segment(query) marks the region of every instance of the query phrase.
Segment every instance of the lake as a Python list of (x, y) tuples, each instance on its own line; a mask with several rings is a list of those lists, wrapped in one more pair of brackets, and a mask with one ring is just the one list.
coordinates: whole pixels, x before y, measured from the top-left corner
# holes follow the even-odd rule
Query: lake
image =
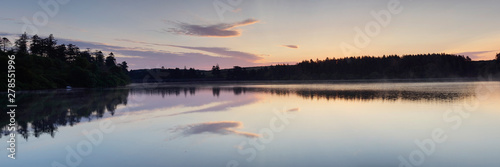
[[(5, 157), (0, 159), (2, 166), (51, 166), (55, 167), (72, 166), (92, 167), (101, 166), (146, 166), (151, 167), (162, 166), (270, 166), (337, 166), (341, 167), (438, 166), (466, 167), (473, 166), (500, 166), (500, 134), (497, 130), (500, 126), (500, 82), (421, 82), (417, 83), (342, 83), (298, 84), (288, 83), (156, 84), (136, 84), (124, 88), (108, 89), (81, 89), (29, 92), (19, 93), (17, 98), (18, 104), (16, 119), (18, 124), (16, 160), (7, 159), (8, 133), (4, 127), (1, 139)], [(7, 124), (8, 118), (4, 113), (1, 120), (3, 126)]]

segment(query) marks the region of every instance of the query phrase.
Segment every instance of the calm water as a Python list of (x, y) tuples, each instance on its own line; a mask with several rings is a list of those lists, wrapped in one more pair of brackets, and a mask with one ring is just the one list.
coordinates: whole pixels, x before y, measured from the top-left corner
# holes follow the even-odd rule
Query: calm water
[[(79, 166), (86, 167), (109, 166), (170, 166), (174, 167), (183, 166), (336, 166), (342, 167), (437, 166), (447, 167), (500, 166), (500, 134), (497, 130), (500, 126), (500, 82), (452, 82), (446, 83), (296, 84), (270, 84), (154, 85), (137, 85), (120, 89), (98, 90), (64, 90), (19, 94), (18, 99), (18, 115), (17, 160), (7, 159), (6, 128), (0, 139), (4, 157), (0, 158), (1, 166)], [(1, 117), (3, 127), (8, 120), (4, 113)]]

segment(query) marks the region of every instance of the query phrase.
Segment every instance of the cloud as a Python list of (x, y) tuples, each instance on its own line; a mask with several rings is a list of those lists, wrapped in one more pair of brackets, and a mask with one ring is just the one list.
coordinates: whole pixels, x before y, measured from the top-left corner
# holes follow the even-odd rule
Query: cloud
[(235, 129), (240, 129), (244, 126), (242, 122), (232, 121), (220, 121), (218, 122), (210, 122), (194, 124), (179, 126), (171, 130), (171, 132), (176, 133), (180, 133), (181, 136), (186, 137), (193, 135), (208, 133), (222, 135), (237, 135), (249, 138), (254, 138), (259, 137), (259, 135), (254, 133), (239, 131)]
[(0, 36), (10, 36), (15, 37), (13, 36), (18, 37), (22, 34), (14, 33), (0, 32)]
[(228, 58), (232, 58), (242, 60), (249, 63), (253, 63), (264, 58), (260, 55), (255, 54), (239, 51), (234, 51), (228, 48), (220, 47), (201, 47), (185, 46), (177, 45), (163, 44), (146, 42), (129, 40), (127, 39), (115, 39), (118, 41), (127, 42), (146, 45), (155, 46), (163, 46), (180, 48), (192, 50), (201, 51), (210, 53), (215, 54), (220, 57)]
[(20, 19), (5, 17), (0, 17), (0, 21), (9, 21), (13, 22), (17, 24), (23, 24), (25, 23), (20, 20)]
[(193, 36), (210, 37), (235, 37), (241, 35), (241, 30), (233, 28), (248, 25), (254, 24), (260, 21), (254, 19), (248, 19), (243, 21), (234, 23), (224, 23), (212, 25), (199, 25), (191, 24), (180, 22), (173, 22), (167, 21), (174, 24), (175, 28), (170, 28), (164, 31), (176, 34)]
[(118, 38), (120, 39), (115, 39), (116, 41), (127, 42), (139, 44), (143, 44), (154, 45), (160, 45), (162, 44), (153, 43), (138, 41), (137, 41), (126, 39)]
[[(465, 52), (457, 53), (457, 55), (462, 55), (467, 56), (474, 60), (480, 59), (484, 59), (486, 57), (490, 58), (492, 56), (488, 55), (484, 55), (484, 54), (493, 52), (497, 52), (499, 50), (490, 50), (486, 51), (479, 51), (469, 52)], [(491, 55), (493, 56), (496, 54), (492, 53)]]
[[(213, 65), (218, 64), (223, 68), (228, 68), (236, 65), (241, 66), (252, 66), (256, 65), (255, 61), (262, 59), (261, 57), (255, 54), (230, 50), (229, 48), (213, 47), (193, 47), (143, 42), (124, 39), (115, 39), (118, 41), (130, 42), (135, 43), (152, 46), (162, 46), (182, 48), (194, 50), (190, 52), (170, 52), (172, 51), (154, 49), (141, 47), (125, 47), (96, 42), (83, 41), (79, 40), (57, 38), (58, 42), (67, 44), (71, 43), (76, 45), (82, 49), (88, 48), (100, 50), (107, 52), (113, 52), (117, 58), (122, 58), (117, 61), (127, 61), (129, 64), (131, 69), (148, 68), (159, 67), (164, 66), (169, 68), (182, 67), (194, 67), (198, 69), (210, 69)], [(201, 53), (195, 51), (203, 51), (208, 53)]]
[(168, 45), (168, 46), (180, 48), (189, 49), (194, 50), (203, 51), (219, 55), (226, 57), (231, 57), (247, 61), (252, 62), (263, 59), (259, 56), (258, 55), (244, 52), (238, 51), (233, 51), (227, 48), (221, 47), (194, 47), (186, 46), (172, 45)]
[(300, 47), (297, 45), (281, 45), (281, 46), (294, 49), (298, 49)]
[(296, 112), (300, 111), (300, 108), (294, 108), (287, 110), (287, 112)]
[(226, 111), (231, 108), (238, 107), (250, 104), (252, 104), (258, 101), (258, 99), (257, 99), (252, 96), (245, 97), (247, 98), (234, 99), (230, 101), (226, 101), (221, 103), (217, 105), (206, 108), (199, 109), (195, 110), (182, 112), (169, 115), (169, 116), (173, 116), (187, 114), (195, 113), (212, 112), (217, 112)]
[(57, 41), (60, 44), (73, 44), (77, 46), (82, 50), (86, 49), (86, 48), (105, 51), (114, 52), (116, 57), (119, 58), (143, 58), (145, 57), (129, 54), (116, 54), (117, 53), (131, 52), (152, 51), (154, 51), (150, 49), (137, 47), (125, 47), (112, 45), (104, 43), (86, 41), (71, 39), (58, 38)]
[[(209, 70), (214, 64), (219, 64), (221, 68), (230, 68), (234, 66), (241, 66), (246, 67), (251, 66), (262, 65), (255, 62), (264, 58), (256, 54), (239, 51), (235, 51), (228, 48), (218, 47), (197, 47), (152, 43), (122, 39), (116, 39), (119, 41), (130, 42), (140, 44), (141, 47), (128, 47), (109, 44), (105, 43), (86, 41), (74, 39), (58, 38), (56, 37), (58, 44), (73, 44), (79, 47), (82, 51), (88, 48), (95, 50), (100, 50), (104, 52), (114, 52), (117, 62), (126, 61), (129, 65), (130, 69), (134, 69), (155, 68), (163, 66), (170, 68), (193, 67), (197, 69)], [(146, 48), (150, 46), (161, 46), (188, 49), (186, 52), (174, 52), (166, 50)], [(11, 36), (14, 38), (20, 34), (0, 32), (0, 36)]]

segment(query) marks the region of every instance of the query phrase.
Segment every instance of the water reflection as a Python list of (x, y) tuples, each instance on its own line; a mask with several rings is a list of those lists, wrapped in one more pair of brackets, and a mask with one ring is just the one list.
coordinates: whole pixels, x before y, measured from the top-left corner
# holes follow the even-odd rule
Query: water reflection
[[(63, 91), (53, 91), (33, 93), (22, 93), (18, 94), (17, 99), (18, 106), (16, 110), (17, 132), (27, 139), (31, 135), (38, 137), (43, 134), (49, 134), (54, 137), (58, 126), (72, 126), (84, 120), (90, 120), (102, 118), (108, 111), (113, 116), (117, 106), (121, 104), (126, 105), (128, 97), (129, 90), (125, 89), (118, 90), (85, 90)], [(5, 126), (9, 123), (9, 118), (5, 117), (1, 117), (1, 124), (3, 135), (9, 134)]]
[(197, 113), (208, 112), (216, 112), (225, 111), (232, 107), (241, 106), (243, 106), (254, 103), (258, 101), (259, 100), (250, 96), (244, 96), (246, 97), (231, 100), (229, 101), (225, 101), (218, 103), (213, 106), (204, 108), (187, 111), (179, 113), (171, 114), (170, 116), (180, 115), (185, 114)]
[(254, 133), (248, 132), (238, 131), (235, 129), (239, 129), (243, 127), (243, 123), (242, 122), (232, 121), (220, 121), (218, 122), (210, 122), (194, 124), (179, 126), (178, 126), (170, 131), (174, 133), (180, 133), (181, 137), (186, 137), (199, 134), (208, 133), (222, 135), (238, 135), (246, 137), (251, 138), (259, 137), (259, 135)]
[[(456, 107), (476, 104), (481, 94), (475, 94), (476, 88), (483, 86), (500, 88), (498, 82), (470, 82), (464, 83), (355, 84), (245, 84), (181, 85), (135, 86), (114, 90), (88, 90), (54, 91), (18, 94), (18, 109), (19, 133), (30, 140), (24, 140), (18, 137), (19, 159), (15, 161), (6, 161), (3, 166), (51, 166), (54, 161), (65, 163), (69, 154), (68, 148), (78, 151), (92, 137), (98, 139), (99, 135), (88, 136), (81, 133), (85, 130), (96, 132), (103, 122), (109, 121), (117, 128), (111, 133), (103, 133), (102, 140), (88, 156), (82, 156), (82, 166), (225, 166), (231, 160), (236, 160), (242, 166), (399, 166), (399, 156), (413, 155), (412, 151), (422, 148), (415, 141), (427, 141), (432, 138), (432, 132), (437, 128), (444, 130), (448, 138), (446, 142), (435, 144), (436, 152), (431, 156), (426, 156), (425, 166), (440, 164), (444, 166), (497, 166), (500, 147), (495, 139), (499, 138), (494, 127), (500, 126), (498, 107), (500, 93), (495, 92), (487, 99), (482, 99), (474, 111), (462, 110), (471, 114), (469, 118), (461, 120), (455, 119), (461, 113), (448, 113)], [(283, 127), (283, 131), (275, 131), (272, 127), (275, 122), (276, 127)], [(0, 116), (3, 126), (7, 124), (6, 116)], [(459, 122), (464, 125), (455, 130), (453, 126)], [(111, 161), (109, 155), (120, 158)], [(246, 159), (256, 156), (251, 163)]]
[(221, 93), (232, 93), (235, 95), (240, 95), (248, 93), (264, 93), (276, 95), (296, 95), (308, 99), (342, 100), (359, 100), (363, 101), (378, 100), (394, 101), (398, 100), (413, 101), (423, 101), (450, 102), (463, 99), (474, 95), (472, 90), (468, 89), (454, 91), (442, 90), (444, 91), (434, 90), (386, 90), (345, 90), (341, 89), (337, 90), (325, 89), (289, 88), (273, 88), (251, 87), (234, 87), (230, 86), (228, 87), (166, 87), (143, 89), (132, 89), (130, 93), (137, 94), (160, 95), (163, 97), (167, 95), (174, 95), (178, 96), (182, 94), (185, 95), (195, 95), (197, 91), (212, 91), (213, 97), (219, 97)]
[(318, 99), (335, 100), (339, 99), (350, 100), (357, 100), (366, 101), (375, 100), (396, 101), (400, 99), (410, 101), (419, 101), (423, 100), (427, 101), (448, 102), (459, 100), (463, 99), (472, 95), (471, 93), (464, 93), (442, 92), (429, 92), (409, 91), (405, 91), (389, 90), (385, 91), (369, 90), (342, 90), (330, 91), (332, 90), (320, 91), (301, 90), (293, 92), (300, 96), (309, 99)]
[[(307, 85), (296, 87), (277, 86), (273, 87), (249, 85), (245, 86), (217, 85), (209, 86), (198, 85), (196, 86), (172, 86), (150, 87), (132, 87), (124, 89), (93, 90), (52, 91), (33, 93), (21, 93), (17, 99), (19, 106), (17, 110), (17, 130), (26, 140), (31, 135), (38, 137), (43, 134), (49, 134), (54, 137), (58, 126), (72, 126), (84, 120), (90, 121), (101, 118), (108, 112), (110, 116), (114, 116), (117, 105), (127, 105), (128, 96), (141, 95), (152, 97), (157, 96), (164, 98), (171, 96), (196, 96), (196, 93), (203, 92), (210, 93), (216, 98), (190, 101), (179, 99), (172, 101), (163, 100), (156, 104), (149, 102), (140, 108), (131, 108), (132, 112), (144, 109), (168, 108), (180, 105), (195, 107), (192, 109), (167, 115), (172, 116), (195, 113), (227, 111), (231, 108), (257, 103), (258, 99), (247, 94), (269, 94), (279, 96), (298, 96), (305, 99), (330, 100), (352, 100), (369, 101), (374, 100), (395, 101), (399, 100), (414, 101), (451, 102), (474, 96), (470, 89), (462, 89), (453, 91), (445, 90), (425, 90), (389, 89), (380, 90), (364, 89), (337, 89), (333, 88), (323, 89), (312, 89)], [(184, 130), (183, 135), (205, 132), (224, 134), (232, 133), (249, 136), (254, 136), (247, 133), (234, 131), (241, 125), (235, 122), (220, 122), (191, 125), (177, 130)], [(0, 127), (4, 127), (0, 136), (7, 134), (6, 126), (9, 122), (8, 117), (1, 117)], [(239, 98), (228, 97), (222, 98), (222, 94), (231, 94)]]

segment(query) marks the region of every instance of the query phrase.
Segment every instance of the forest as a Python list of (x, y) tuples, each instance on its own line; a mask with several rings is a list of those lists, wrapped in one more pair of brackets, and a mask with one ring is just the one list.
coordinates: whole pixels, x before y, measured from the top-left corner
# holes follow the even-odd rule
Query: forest
[(152, 69), (130, 70), (130, 76), (133, 82), (159, 82), (182, 81), (226, 81), (273, 80), (346, 80), (369, 79), (427, 79), (450, 78), (473, 78), (494, 76), (497, 80), (500, 73), (500, 53), (496, 55), (496, 59), (488, 61), (473, 61), (468, 57), (461, 55), (457, 55), (441, 53), (437, 54), (429, 54), (407, 55), (402, 56), (392, 55), (379, 57), (369, 56), (337, 58), (327, 58), (323, 60), (306, 60), (294, 65), (283, 64), (261, 67), (249, 67), (247, 68), (236, 66), (230, 69), (221, 69), (217, 64), (209, 71), (190, 69), (168, 69), (162, 68)]
[[(37, 35), (33, 35), (30, 39), (25, 32), (16, 41), (11, 42), (5, 37), (1, 38), (0, 61), (2, 64), (7, 65), (8, 55), (15, 55), (15, 78), (17, 90), (32, 90), (47, 89), (64, 88), (68, 86), (89, 88), (100, 87), (114, 87), (127, 84), (131, 81), (128, 76), (128, 67), (127, 62), (117, 63), (113, 53), (110, 53), (106, 56), (103, 52), (98, 50), (92, 51), (89, 49), (81, 51), (79, 47), (72, 44), (57, 44), (57, 41), (52, 34), (46, 38), (42, 38)], [(7, 81), (7, 70), (1, 70), (0, 79)], [(6, 84), (1, 84), (1, 90), (7, 90)]]

